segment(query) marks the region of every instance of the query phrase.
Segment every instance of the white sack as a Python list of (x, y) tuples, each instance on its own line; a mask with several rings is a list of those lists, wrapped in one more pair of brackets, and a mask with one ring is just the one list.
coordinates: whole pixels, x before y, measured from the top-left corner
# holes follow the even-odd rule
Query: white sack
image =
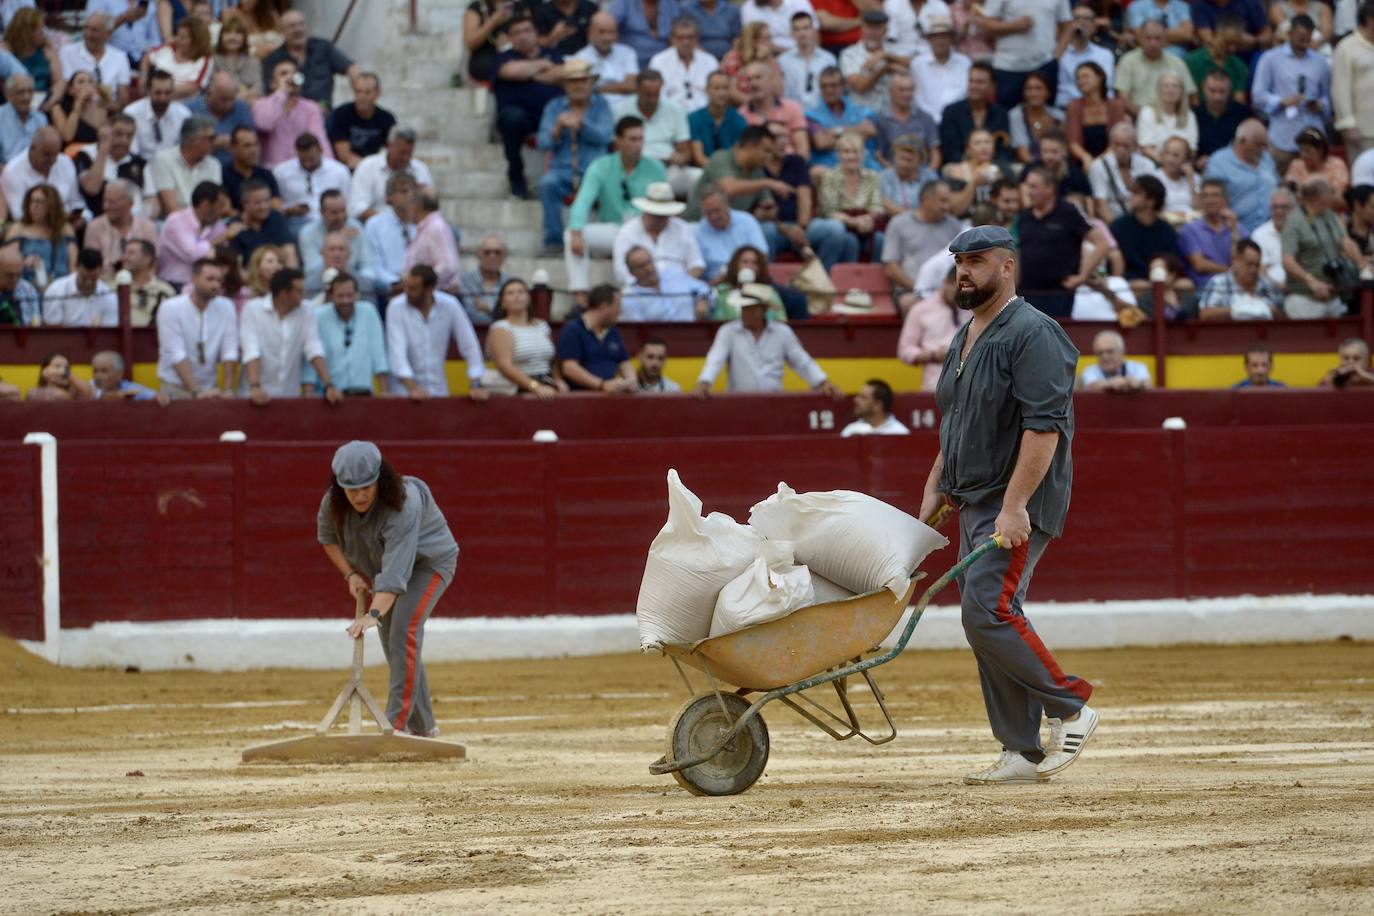
[(845, 589), (859, 594), (886, 587), (900, 597), (909, 585), (910, 576), (929, 553), (948, 544), (947, 539), (912, 516), (867, 494), (843, 490), (799, 494), (781, 482), (777, 493), (751, 508), (750, 525), (770, 540), (793, 541), (795, 560)]
[(795, 610), (815, 603), (810, 571), (805, 566), (794, 565), (792, 545), (786, 542), (763, 541), (752, 565), (722, 589), (716, 602), (709, 636), (715, 637), (786, 616)]
[(842, 600), (853, 597), (855, 593), (840, 586), (812, 570), (810, 572), (814, 595), (813, 604), (822, 604)]
[(702, 501), (683, 485), (675, 469), (667, 474), (669, 512), (667, 522), (651, 544), (636, 609), (642, 647), (647, 649), (659, 644), (690, 644), (708, 637), (717, 597), (723, 587), (751, 566), (763, 541), (758, 533), (723, 514), (715, 513), (701, 518)]

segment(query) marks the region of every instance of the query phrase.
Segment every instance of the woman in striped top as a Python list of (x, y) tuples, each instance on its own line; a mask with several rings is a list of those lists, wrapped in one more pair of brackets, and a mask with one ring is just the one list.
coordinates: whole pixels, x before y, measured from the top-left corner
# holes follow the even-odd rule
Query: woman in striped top
[(549, 326), (545, 321), (530, 314), (531, 298), (528, 286), (520, 279), (511, 279), (501, 286), (493, 314), (496, 319), (488, 329), (486, 340), (487, 356), (495, 363), (496, 369), (488, 371), (482, 385), (497, 392), (531, 394), (542, 400), (548, 400), (568, 391), (568, 386), (559, 375), (554, 359), (555, 349)]

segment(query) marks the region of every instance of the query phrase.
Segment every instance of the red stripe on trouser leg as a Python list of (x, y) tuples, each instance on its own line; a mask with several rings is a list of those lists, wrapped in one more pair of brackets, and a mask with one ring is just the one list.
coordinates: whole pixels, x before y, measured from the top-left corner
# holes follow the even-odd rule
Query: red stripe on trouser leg
[(1011, 560), (1004, 576), (1003, 586), (995, 612), (999, 618), (1010, 624), (1022, 640), (1033, 652), (1050, 674), (1055, 683), (1086, 702), (1092, 692), (1092, 686), (1081, 679), (1066, 676), (1051, 653), (1038, 636), (1029, 626), (1024, 616), (1011, 613), (1011, 604), (1019, 587), (1019, 582), (1027, 563), (1029, 548), (1029, 540), (1012, 550)]
[(436, 572), (432, 578), (412, 616), (407, 632), (406, 649), (406, 679), (400, 709), (392, 727), (398, 731), (404, 728), (410, 712), (416, 673), (417, 654), (416, 647), (416, 639), (418, 627), (437, 587), (443, 581)]

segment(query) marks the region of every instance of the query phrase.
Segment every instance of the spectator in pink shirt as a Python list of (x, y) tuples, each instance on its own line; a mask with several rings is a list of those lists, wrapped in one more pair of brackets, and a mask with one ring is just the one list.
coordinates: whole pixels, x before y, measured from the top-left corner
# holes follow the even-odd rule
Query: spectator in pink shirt
[(155, 245), (159, 236), (155, 223), (146, 217), (133, 214), (134, 204), (142, 191), (131, 181), (121, 178), (106, 181), (103, 191), (103, 214), (92, 221), (86, 230), (85, 247), (100, 250), (105, 265), (102, 274), (107, 280), (113, 276), (122, 257), (124, 243), (131, 239), (141, 239)]
[(439, 198), (432, 194), (421, 194), (415, 203), (416, 234), (406, 249), (405, 271), (419, 264), (430, 266), (438, 278), (438, 287), (447, 292), (458, 293), (461, 269), (457, 240), (452, 229), (440, 212)]
[(158, 277), (179, 288), (190, 281), (194, 264), (199, 260), (212, 257), (216, 244), (225, 236), (226, 226), (223, 215), (229, 203), (220, 186), (210, 182), (202, 182), (192, 191), (191, 206), (174, 212), (165, 221), (158, 241)]
[(269, 169), (296, 156), (295, 143), (298, 136), (309, 133), (317, 138), (326, 157), (332, 159), (334, 155), (326, 132), (323, 112), (318, 103), (301, 95), (302, 75), (292, 60), (282, 60), (273, 68), (272, 92), (252, 103), (252, 113), (254, 122), (262, 137), (262, 163)]
[(940, 290), (915, 303), (906, 314), (898, 341), (898, 358), (904, 363), (923, 366), (923, 391), (934, 391), (940, 378), (942, 367), (950, 345), (957, 330), (968, 320), (970, 313), (958, 308), (955, 302), (956, 283), (955, 271), (952, 267), (947, 274)]

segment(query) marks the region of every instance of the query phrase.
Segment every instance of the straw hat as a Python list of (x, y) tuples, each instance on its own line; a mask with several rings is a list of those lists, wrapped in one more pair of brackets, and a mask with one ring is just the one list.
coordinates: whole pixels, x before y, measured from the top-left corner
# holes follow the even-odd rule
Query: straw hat
[(590, 63), (584, 60), (576, 59), (571, 59), (564, 62), (561, 80), (566, 82), (572, 80), (590, 79), (594, 76)]
[(872, 298), (868, 292), (858, 289), (849, 289), (841, 302), (834, 305), (831, 310), (838, 314), (849, 314), (853, 315), (870, 314), (874, 308)]
[(666, 182), (655, 182), (648, 185), (643, 197), (634, 198), (632, 202), (641, 213), (663, 216), (676, 216), (682, 213), (686, 208), (686, 204), (677, 201), (674, 196), (671, 185)]

